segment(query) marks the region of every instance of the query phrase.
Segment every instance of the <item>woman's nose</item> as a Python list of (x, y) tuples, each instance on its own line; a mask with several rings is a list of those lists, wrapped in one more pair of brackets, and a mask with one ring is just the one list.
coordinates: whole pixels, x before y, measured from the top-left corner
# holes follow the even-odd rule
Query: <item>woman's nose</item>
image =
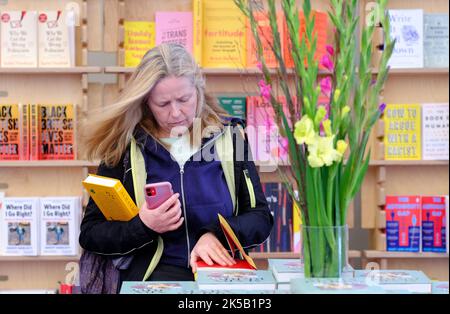
[(171, 105), (171, 116), (176, 117), (180, 115), (181, 113), (180, 109), (177, 103), (175, 102), (174, 101)]

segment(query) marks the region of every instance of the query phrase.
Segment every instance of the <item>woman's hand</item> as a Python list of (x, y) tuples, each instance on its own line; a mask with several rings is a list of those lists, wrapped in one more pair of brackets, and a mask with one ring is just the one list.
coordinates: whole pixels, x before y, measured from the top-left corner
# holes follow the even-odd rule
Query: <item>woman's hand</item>
[(148, 209), (146, 202), (145, 201), (139, 212), (139, 216), (142, 221), (147, 227), (160, 234), (178, 229), (183, 223), (185, 217), (181, 217), (182, 213), (181, 208), (181, 204), (179, 200), (179, 193), (176, 193), (163, 203), (156, 209)]
[(209, 232), (201, 236), (193, 249), (191, 253), (190, 264), (193, 273), (195, 273), (197, 269), (197, 265), (196, 263), (199, 258), (201, 259), (209, 265), (216, 263), (222, 266), (230, 266), (236, 263), (234, 260), (213, 233)]

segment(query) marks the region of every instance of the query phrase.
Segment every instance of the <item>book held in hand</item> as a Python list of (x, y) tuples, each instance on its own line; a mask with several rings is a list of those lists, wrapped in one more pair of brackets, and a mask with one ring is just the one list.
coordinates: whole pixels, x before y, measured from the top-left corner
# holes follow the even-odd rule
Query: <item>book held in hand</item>
[(234, 290), (276, 290), (276, 283), (271, 271), (263, 270), (237, 270), (223, 269), (221, 270), (199, 271), (197, 274), (197, 282), (200, 290), (219, 290), (223, 289)]
[(139, 209), (134, 202), (122, 184), (118, 179), (111, 178), (90, 174), (82, 183), (85, 188), (89, 193), (91, 197), (108, 220), (123, 221), (129, 221), (138, 214)]

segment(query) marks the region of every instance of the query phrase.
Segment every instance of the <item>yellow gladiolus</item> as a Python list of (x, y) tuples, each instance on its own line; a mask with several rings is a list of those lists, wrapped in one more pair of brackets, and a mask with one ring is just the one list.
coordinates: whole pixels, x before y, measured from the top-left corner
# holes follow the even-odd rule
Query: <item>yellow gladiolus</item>
[(328, 119), (322, 122), (322, 123), (326, 136), (332, 136), (332, 134), (331, 121)]
[(338, 101), (341, 94), (341, 93), (340, 89), (336, 89), (334, 93), (334, 102), (337, 102)]
[(341, 118), (344, 119), (348, 116), (348, 114), (350, 111), (351, 110), (349, 106), (345, 106), (343, 109), (342, 107)]
[(337, 151), (340, 155), (341, 156), (339, 160), (338, 160), (339, 162), (342, 158), (347, 149), (348, 145), (344, 140), (339, 140), (337, 143)]
[(338, 151), (334, 147), (334, 136), (321, 137), (317, 135), (312, 143), (308, 147), (309, 152), (308, 161), (310, 166), (314, 168), (325, 166), (331, 166), (335, 160), (336, 161), (340, 160), (341, 156)]
[(315, 126), (318, 128), (321, 122), (325, 117), (326, 116), (327, 112), (326, 108), (323, 106), (319, 106), (319, 107), (316, 113), (315, 120)]
[(304, 115), (301, 120), (296, 123), (295, 126), (294, 137), (299, 145), (306, 143), (308, 145), (314, 141), (315, 134), (313, 121), (306, 115)]

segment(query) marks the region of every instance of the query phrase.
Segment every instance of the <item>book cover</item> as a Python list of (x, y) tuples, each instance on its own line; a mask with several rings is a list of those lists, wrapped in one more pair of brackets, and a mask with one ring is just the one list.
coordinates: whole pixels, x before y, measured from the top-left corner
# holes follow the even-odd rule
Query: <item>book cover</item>
[(40, 202), (40, 254), (50, 256), (50, 255), (59, 256), (72, 256), (78, 254), (79, 217), (81, 214), (81, 201), (80, 197), (41, 197)]
[(360, 278), (347, 279), (327, 278), (296, 278), (291, 280), (291, 292), (295, 294), (385, 294), (384, 290), (378, 286), (367, 284), (364, 279)]
[(203, 23), (203, 0), (193, 0), (193, 7), (192, 11), (193, 15), (193, 54), (194, 58), (199, 66), (202, 67), (202, 45)]
[(203, 18), (202, 22), (203, 26), (202, 47), (202, 66), (205, 68), (239, 68), (241, 69), (246, 67), (246, 32), (245, 28), (246, 22), (245, 16), (233, 2), (228, 0), (203, 0)]
[[(314, 29), (314, 33), (317, 37), (316, 52), (314, 58), (315, 60), (320, 62), (323, 56), (327, 54), (326, 49), (327, 42), (328, 38), (328, 17), (327, 13), (319, 11), (313, 11), (313, 15), (315, 19)], [(287, 24), (284, 20), (283, 24), (284, 30), (283, 46), (284, 50), (283, 51), (286, 67), (290, 68), (294, 68), (294, 61), (292, 55), (292, 46), (289, 31), (287, 27)], [(299, 36), (300, 43), (305, 35), (306, 31), (305, 19), (304, 15), (301, 10), (299, 14), (300, 25)], [(307, 60), (305, 60), (305, 66), (307, 66)], [(321, 69), (323, 69), (323, 65), (319, 65)]]
[[(31, 130), (32, 134), (31, 141), (37, 141), (37, 145), (32, 143), (32, 155), (37, 154), (37, 160), (76, 160), (76, 106), (73, 104), (32, 104), (38, 108), (33, 109), (31, 115), (32, 126)], [(32, 115), (37, 113), (37, 121), (35, 126), (32, 121), (36, 118)], [(33, 153), (33, 149), (38, 150)], [(32, 135), (35, 131), (35, 136)]]
[(432, 285), (432, 294), (443, 294), (448, 295), (449, 293), (449, 282), (433, 282)]
[(251, 270), (247, 271), (235, 270), (224, 270), (216, 271), (213, 270), (209, 271), (198, 272), (197, 282), (200, 290), (217, 290), (224, 289), (233, 290), (237, 289), (242, 290), (276, 290), (276, 283), (271, 271), (263, 270)]
[(449, 68), (449, 14), (424, 14), (424, 66), (427, 68)]
[(27, 11), (3, 11), (0, 18), (1, 26), (1, 67), (37, 67), (37, 15), (36, 11)]
[(196, 282), (186, 282), (188, 281), (181, 282), (169, 281), (153, 282), (131, 281), (123, 281), (120, 291), (120, 294), (191, 294), (198, 290)]
[(386, 203), (385, 207), (386, 213), (386, 239), (387, 251), (420, 252), (421, 236), (421, 200), (420, 196), (386, 196)]
[(155, 12), (156, 38), (156, 45), (159, 45), (163, 43), (174, 43), (179, 44), (185, 47), (187, 51), (192, 54), (193, 50), (193, 16), (192, 12)]
[(221, 107), (227, 111), (231, 116), (236, 117), (241, 119), (245, 119), (246, 117), (246, 97), (244, 96), (220, 96), (217, 98)]
[(371, 271), (365, 270), (355, 270), (355, 278), (363, 279), (369, 284), (378, 286), (387, 291), (407, 291), (417, 293), (431, 293), (431, 281), (422, 271), (404, 270), (375, 270)]
[(422, 105), (422, 154), (423, 160), (449, 160), (449, 104), (434, 104), (431, 103)]
[(424, 40), (423, 33), (424, 31), (423, 10), (419, 9), (413, 10), (389, 10), (389, 16), (391, 29), (390, 30), (391, 37), (396, 40), (396, 44), (392, 56), (389, 61), (388, 65), (393, 69), (406, 68), (424, 68)]
[(302, 252), (302, 221), (300, 209), (295, 201), (293, 201), (293, 252), (298, 253)]
[(37, 256), (39, 248), (38, 241), (38, 230), (39, 208), (39, 198), (29, 198), (19, 197), (15, 198), (7, 197), (3, 201), (3, 209), (1, 213), (0, 228), (2, 235), (2, 246), (1, 251), (3, 255), (18, 256)]
[(446, 214), (445, 212), (446, 218), (446, 227), (445, 232), (446, 230), (446, 237), (445, 235), (446, 241), (446, 253), (449, 254), (450, 241), (449, 236), (450, 235), (449, 228), (450, 217), (449, 208), (449, 197), (447, 194), (445, 197), (445, 208)]
[(38, 14), (38, 34), (39, 42), (38, 65), (40, 67), (69, 67), (74, 65), (71, 64), (70, 51), (70, 47), (74, 45), (74, 43), (69, 44), (68, 27), (68, 22), (66, 19), (66, 12), (59, 10), (57, 11), (40, 11)]
[(134, 67), (138, 66), (146, 52), (155, 46), (155, 22), (135, 21), (124, 21), (124, 50), (125, 55), (124, 66), (127, 67)]
[(431, 252), (446, 253), (446, 212), (445, 197), (441, 196), (422, 196), (422, 252)]
[(384, 133), (384, 147), (385, 151), (384, 156), (386, 160), (421, 160), (421, 109), (421, 105), (417, 104), (388, 104), (384, 114), (384, 122), (385, 128)]
[(278, 284), (281, 283), (289, 283), (291, 279), (298, 278), (304, 278), (304, 266), (302, 261), (299, 257), (299, 259), (268, 259), (268, 270), (272, 270), (274, 277)]
[(28, 126), (29, 114), (28, 112), (29, 106), (25, 104), (0, 104), (0, 160), (25, 160), (29, 159), (29, 141)]
[(138, 214), (139, 209), (134, 202), (120, 181), (116, 179), (90, 174), (82, 183), (84, 187), (88, 192), (103, 214), (108, 220), (123, 221), (129, 221)]
[[(257, 31), (263, 47), (263, 56), (267, 67), (271, 68), (275, 68), (279, 65), (272, 49), (274, 42), (273, 33), (271, 28), (270, 23), (269, 17), (267, 13), (255, 12), (254, 16), (257, 24)], [(247, 67), (252, 68), (256, 68), (258, 63), (260, 63), (257, 52), (257, 46), (252, 31), (249, 19), (247, 19), (247, 23), (246, 27), (247, 31)], [(283, 45), (284, 32), (283, 19), (283, 14), (277, 14), (277, 22), (281, 45)]]

